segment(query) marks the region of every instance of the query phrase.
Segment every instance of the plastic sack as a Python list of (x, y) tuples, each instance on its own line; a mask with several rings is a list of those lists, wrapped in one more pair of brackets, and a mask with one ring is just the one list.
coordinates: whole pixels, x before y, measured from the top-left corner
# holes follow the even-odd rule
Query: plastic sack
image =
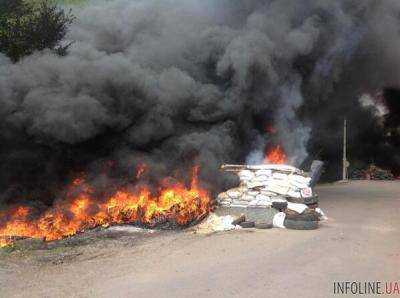
[(280, 212), (276, 214), (275, 214), (273, 218), (273, 226), (276, 227), (281, 228), (285, 228), (284, 223), (284, 222), (286, 215), (284, 212)]

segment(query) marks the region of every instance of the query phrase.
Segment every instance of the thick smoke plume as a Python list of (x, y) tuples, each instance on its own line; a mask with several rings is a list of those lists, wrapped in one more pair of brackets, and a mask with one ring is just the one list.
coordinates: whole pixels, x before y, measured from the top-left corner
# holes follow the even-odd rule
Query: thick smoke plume
[[(359, 161), (370, 162), (384, 149), (370, 149), (374, 146), (390, 146), (373, 144), (366, 136), (383, 136), (381, 124), (372, 108), (361, 105), (359, 98), (367, 93), (373, 96), (385, 86), (399, 87), (400, 55), (399, 21), (400, 5), (398, 1), (369, 1), (324, 0), (316, 1), (206, 0), (126, 1), (119, 0), (107, 2), (94, 1), (82, 9), (74, 11), (78, 19), (70, 30), (67, 42), (75, 41), (67, 57), (58, 57), (49, 52), (39, 52), (14, 65), (4, 56), (0, 56), (0, 165), (0, 203), (21, 200), (38, 200), (49, 204), (62, 185), (84, 170), (101, 189), (129, 180), (138, 165), (145, 163), (152, 169), (146, 179), (155, 182), (161, 177), (182, 175), (195, 163), (201, 165), (201, 180), (213, 191), (228, 184), (217, 171), (222, 162), (243, 162), (272, 143), (280, 143), (294, 164), (299, 164), (309, 155), (326, 159), (333, 165), (340, 159), (340, 126), (345, 116), (350, 120), (352, 155), (360, 154)], [(278, 131), (274, 136), (265, 130), (270, 124)]]

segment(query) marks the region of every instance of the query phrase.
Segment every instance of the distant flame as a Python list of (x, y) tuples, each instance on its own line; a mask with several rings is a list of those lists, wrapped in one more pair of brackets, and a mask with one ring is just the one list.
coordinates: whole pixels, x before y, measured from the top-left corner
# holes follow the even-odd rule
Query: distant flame
[(137, 166), (136, 174), (136, 178), (138, 179), (142, 177), (141, 176), (147, 171), (147, 165), (143, 163), (142, 163)]
[[(171, 186), (160, 188), (157, 195), (152, 194), (149, 187), (145, 186), (135, 191), (127, 187), (120, 189), (100, 202), (94, 198), (94, 188), (82, 178), (76, 179), (71, 183), (71, 189), (79, 188), (78, 195), (71, 191), (65, 200), (57, 200), (53, 207), (37, 217), (31, 217), (35, 210), (25, 206), (14, 207), (0, 213), (0, 247), (11, 245), (14, 237), (25, 237), (42, 239), (46, 241), (61, 239), (98, 226), (108, 226), (113, 224), (138, 223), (150, 226), (154, 226), (161, 222), (172, 221), (178, 225), (184, 226), (205, 216), (211, 210), (211, 200), (207, 191), (199, 187), (198, 178), (199, 167), (193, 167), (191, 186), (187, 187), (182, 183), (176, 183)], [(141, 167), (137, 173), (139, 177), (147, 167)]]
[(265, 126), (265, 131), (270, 134), (275, 134), (277, 133), (277, 129), (273, 126), (269, 124)]
[(267, 151), (265, 158), (264, 163), (273, 164), (283, 164), (287, 163), (287, 157), (284, 151), (280, 145), (276, 145), (278, 146), (274, 147)]

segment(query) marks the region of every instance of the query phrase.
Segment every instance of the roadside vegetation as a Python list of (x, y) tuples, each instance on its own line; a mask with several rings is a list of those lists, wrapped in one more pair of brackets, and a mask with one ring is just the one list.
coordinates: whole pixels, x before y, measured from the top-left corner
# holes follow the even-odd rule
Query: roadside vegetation
[(70, 11), (66, 11), (53, 1), (44, 0), (40, 1), (8, 0), (2, 0), (0, 3), (0, 52), (6, 55), (15, 63), (25, 56), (29, 55), (37, 51), (49, 49), (60, 55), (66, 54), (70, 44), (64, 44), (63, 40), (68, 31), (68, 27), (72, 24), (74, 18)]

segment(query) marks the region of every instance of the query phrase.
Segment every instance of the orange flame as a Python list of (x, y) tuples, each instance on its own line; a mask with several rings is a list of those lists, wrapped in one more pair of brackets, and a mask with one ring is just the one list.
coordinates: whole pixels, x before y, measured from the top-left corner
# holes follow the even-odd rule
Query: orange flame
[(137, 166), (136, 174), (136, 178), (138, 179), (142, 177), (141, 176), (147, 171), (147, 165), (143, 163), (142, 163)]
[(277, 129), (273, 126), (269, 124), (265, 126), (265, 131), (269, 133), (270, 134), (275, 134), (277, 133)]
[(205, 216), (211, 210), (211, 199), (207, 192), (198, 186), (198, 167), (194, 167), (191, 187), (187, 187), (182, 183), (177, 183), (171, 186), (160, 189), (158, 195), (152, 195), (150, 188), (146, 186), (134, 191), (128, 188), (120, 189), (101, 202), (94, 198), (94, 190), (84, 179), (80, 178), (73, 181), (72, 188), (79, 187), (80, 192), (64, 200), (58, 201), (48, 210), (32, 220), (33, 209), (23, 206), (14, 207), (7, 211), (0, 212), (0, 219), (3, 219), (3, 224), (0, 224), (0, 247), (12, 244), (12, 237), (25, 237), (42, 239), (46, 241), (50, 241), (64, 238), (98, 226), (107, 226), (115, 224), (132, 223), (137, 223), (152, 227), (162, 222), (171, 221), (180, 226), (184, 226)]
[(277, 146), (270, 149), (266, 154), (264, 161), (264, 163), (279, 164), (283, 164), (287, 163), (287, 157), (284, 151), (280, 145), (277, 145)]

